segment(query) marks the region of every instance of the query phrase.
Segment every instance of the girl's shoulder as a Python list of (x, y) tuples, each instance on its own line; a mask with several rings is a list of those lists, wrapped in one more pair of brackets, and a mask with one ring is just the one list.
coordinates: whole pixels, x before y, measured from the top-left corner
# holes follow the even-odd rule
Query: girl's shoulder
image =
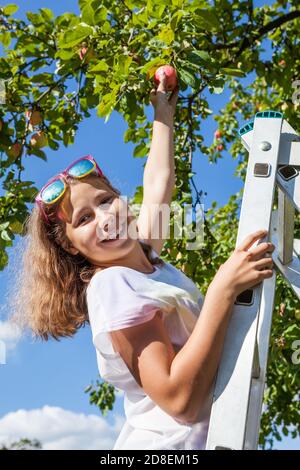
[[(100, 288), (103, 292), (107, 293), (112, 291), (120, 293), (120, 292), (125, 291), (131, 290), (141, 285), (145, 285), (145, 278), (149, 276), (132, 268), (123, 266), (112, 266), (104, 269), (96, 270), (89, 282), (87, 289), (87, 295), (91, 292), (97, 292)], [(158, 274), (157, 269), (151, 276), (153, 277)]]

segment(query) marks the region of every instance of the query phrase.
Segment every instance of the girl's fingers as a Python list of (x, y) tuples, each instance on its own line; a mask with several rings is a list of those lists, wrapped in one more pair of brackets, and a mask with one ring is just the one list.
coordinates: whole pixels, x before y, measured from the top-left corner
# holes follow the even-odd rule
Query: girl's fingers
[(261, 269), (266, 267), (273, 268), (274, 264), (273, 259), (271, 257), (267, 257), (256, 261), (255, 263), (255, 267), (258, 269)]
[(150, 93), (150, 99), (151, 103), (155, 106), (157, 101), (157, 98), (156, 89), (153, 88)]
[(167, 78), (165, 74), (163, 74), (165, 73), (161, 74), (160, 78), (160, 82), (158, 86), (157, 91), (164, 93), (166, 93), (167, 89), (166, 91), (166, 82)]
[(150, 93), (150, 97), (153, 98), (156, 96), (156, 89), (152, 89)]
[(243, 241), (238, 247), (238, 249), (243, 250), (248, 250), (254, 243), (256, 241), (266, 236), (268, 232), (267, 230), (259, 230), (259, 231), (252, 233), (246, 237)]
[(172, 92), (169, 98), (168, 98), (166, 86), (166, 81), (167, 79), (165, 74), (161, 76), (161, 80), (157, 88), (152, 88), (150, 92), (150, 97), (151, 101), (154, 106), (159, 102), (165, 105), (169, 105), (173, 108), (175, 108), (178, 97), (179, 91), (179, 86), (177, 85)]
[(169, 102), (171, 105), (175, 105), (177, 101), (179, 92), (179, 86), (177, 86), (172, 92), (172, 93), (169, 99)]
[(259, 259), (266, 254), (269, 253), (269, 254), (273, 252), (275, 248), (274, 246), (268, 246), (267, 244), (263, 243), (259, 245), (254, 249), (253, 250), (249, 250), (252, 254), (252, 260), (254, 260), (254, 261)]

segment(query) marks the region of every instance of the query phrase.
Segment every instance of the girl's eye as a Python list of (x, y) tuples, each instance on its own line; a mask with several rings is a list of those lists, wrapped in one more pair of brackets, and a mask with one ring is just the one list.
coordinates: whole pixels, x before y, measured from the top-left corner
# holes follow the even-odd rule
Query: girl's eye
[[(113, 196), (109, 196), (111, 197), (108, 197), (102, 200), (99, 205), (100, 205), (104, 204), (113, 199)], [(84, 222), (85, 217), (88, 217), (88, 215), (86, 215), (82, 217), (79, 221), (78, 225), (81, 225), (82, 222)]]
[(108, 197), (101, 201), (99, 205), (101, 205), (108, 202), (109, 201), (113, 199), (113, 196), (109, 196), (111, 197)]

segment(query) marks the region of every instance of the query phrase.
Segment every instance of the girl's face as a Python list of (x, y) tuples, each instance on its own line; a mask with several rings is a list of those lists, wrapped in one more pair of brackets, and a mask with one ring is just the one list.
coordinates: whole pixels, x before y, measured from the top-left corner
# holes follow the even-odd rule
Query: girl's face
[[(58, 209), (57, 215), (65, 224), (65, 232), (72, 246), (67, 250), (74, 255), (79, 253), (85, 257), (94, 265), (100, 265), (109, 266), (120, 260), (126, 260), (130, 258), (138, 241), (135, 218), (130, 212), (126, 201), (114, 193), (101, 179), (94, 175), (90, 175), (77, 184), (71, 185), (67, 185), (67, 190)], [(113, 241), (104, 241), (110, 235), (115, 239), (118, 229), (121, 229), (121, 237)]]

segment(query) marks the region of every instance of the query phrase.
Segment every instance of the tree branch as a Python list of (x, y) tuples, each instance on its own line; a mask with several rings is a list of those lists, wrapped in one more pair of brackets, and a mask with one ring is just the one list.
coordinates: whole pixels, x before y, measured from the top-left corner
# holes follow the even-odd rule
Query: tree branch
[[(253, 43), (253, 41), (258, 39), (262, 37), (262, 36), (276, 28), (277, 28), (286, 23), (300, 17), (300, 10), (296, 10), (283, 15), (258, 29), (257, 31), (253, 31), (253, 37), (244, 37), (239, 52), (240, 53)], [(225, 49), (231, 49), (238, 46), (240, 44), (240, 40), (227, 44), (214, 44), (213, 47), (214, 50)]]
[(34, 103), (34, 104), (38, 104), (44, 97), (54, 89), (67, 78), (70, 76), (74, 76), (74, 73), (80, 69), (81, 67), (82, 66), (75, 68), (74, 71), (70, 72), (69, 72), (61, 77), (61, 78), (49, 86), (49, 88), (42, 93), (37, 99)]

